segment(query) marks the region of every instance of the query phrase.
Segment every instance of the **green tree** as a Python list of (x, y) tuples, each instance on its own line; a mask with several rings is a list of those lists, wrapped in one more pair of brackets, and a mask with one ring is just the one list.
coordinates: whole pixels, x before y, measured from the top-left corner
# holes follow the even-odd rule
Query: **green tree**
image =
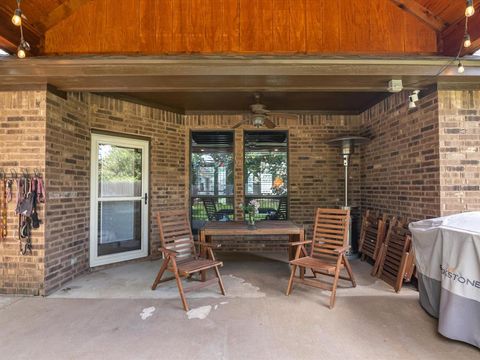
[(142, 172), (142, 155), (141, 150), (135, 149), (129, 149), (116, 146), (102, 145), (99, 156), (99, 162), (101, 169), (101, 176), (103, 181), (124, 181), (141, 180)]
[(255, 184), (261, 181), (261, 174), (272, 174), (273, 179), (278, 177), (282, 179), (286, 185), (287, 181), (287, 153), (285, 152), (250, 151), (245, 153), (245, 170), (246, 172), (245, 181), (247, 181), (251, 175)]
[[(217, 178), (220, 167), (224, 167), (226, 172), (226, 184), (233, 186), (234, 179), (233, 164), (233, 154), (228, 152), (203, 152), (201, 153), (192, 153), (191, 163), (192, 179), (192, 185), (198, 183), (199, 171), (200, 167), (214, 167), (215, 178), (216, 176)], [(208, 161), (206, 160), (209, 156), (212, 160)], [(215, 192), (219, 191), (215, 188)]]

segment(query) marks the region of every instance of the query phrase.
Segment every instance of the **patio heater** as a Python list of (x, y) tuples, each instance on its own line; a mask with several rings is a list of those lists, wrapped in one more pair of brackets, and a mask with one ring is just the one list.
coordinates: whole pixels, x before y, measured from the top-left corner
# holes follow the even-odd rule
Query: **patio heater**
[[(351, 155), (354, 154), (355, 147), (366, 143), (370, 140), (366, 137), (356, 136), (346, 136), (337, 138), (327, 141), (327, 144), (341, 148), (341, 153), (343, 158), (344, 172), (345, 181), (344, 182), (344, 204), (341, 209), (351, 209), (348, 203), (348, 176), (350, 160)], [(352, 232), (352, 218), (351, 218), (348, 236), (349, 240), (350, 249), (347, 253), (348, 258), (355, 258), (357, 251), (356, 244), (353, 243)]]

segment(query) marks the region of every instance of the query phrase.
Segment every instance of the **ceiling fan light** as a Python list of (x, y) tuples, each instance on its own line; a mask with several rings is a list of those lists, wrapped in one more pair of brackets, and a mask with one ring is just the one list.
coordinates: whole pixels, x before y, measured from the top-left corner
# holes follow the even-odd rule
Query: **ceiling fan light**
[(264, 125), (264, 116), (262, 115), (255, 115), (253, 118), (253, 125), (258, 128)]
[(465, 15), (466, 17), (470, 17), (474, 15), (475, 11), (474, 5), (473, 4), (473, 0), (467, 0), (466, 3)]

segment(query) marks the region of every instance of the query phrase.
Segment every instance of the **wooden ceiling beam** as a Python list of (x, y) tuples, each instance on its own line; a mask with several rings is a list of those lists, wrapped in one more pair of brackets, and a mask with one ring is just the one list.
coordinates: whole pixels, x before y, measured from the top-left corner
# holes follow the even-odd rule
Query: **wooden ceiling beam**
[(416, 1), (414, 0), (390, 0), (400, 8), (410, 13), (419, 19), (435, 31), (439, 32), (443, 30), (448, 26), (447, 22)]
[[(441, 33), (441, 37), (443, 44), (443, 55), (450, 56), (455, 56), (458, 54), (459, 50), (462, 45), (465, 32), (465, 17), (462, 17), (461, 19), (447, 28)], [(468, 32), (472, 41), (472, 45), (468, 48), (461, 48), (460, 56), (473, 53), (480, 48), (480, 6), (477, 6), (475, 14), (468, 19)]]
[(10, 53), (14, 53), (17, 49), (17, 45), (16, 45), (7, 39), (1, 36), (0, 37), (0, 49)]
[[(0, 36), (8, 42), (14, 45), (14, 52), (20, 41), (20, 29), (11, 23), (11, 18), (15, 10), (4, 4), (0, 4)], [(35, 55), (39, 53), (42, 41), (42, 36), (40, 32), (32, 26), (29, 22), (24, 20), (22, 26), (23, 24), (24, 39), (30, 44), (31, 48), (31, 52)]]
[[(37, 21), (34, 24), (34, 26), (41, 30), (44, 33), (48, 30), (52, 28), (63, 20), (67, 18), (79, 8), (84, 5), (94, 0), (67, 0), (53, 10), (49, 13), (43, 16)], [(104, 16), (104, 14), (98, 14), (98, 16)]]
[(438, 78), (436, 75), (440, 69), (451, 62), (451, 58), (442, 57), (412, 58), (328, 57), (291, 57), (287, 58), (265, 57), (230, 57), (222, 58), (199, 56), (180, 56), (148, 57), (128, 56), (120, 57), (85, 56), (81, 57), (34, 57), (21, 61), (6, 58), (0, 61), (0, 82), (3, 86), (20, 85), (41, 85), (47, 82), (64, 91), (124, 92), (201, 91), (297, 91), (386, 91), (388, 81), (392, 79), (403, 79), (404, 88), (421, 88), (439, 81), (458, 81), (474, 83), (480, 85), (480, 66), (477, 60), (464, 60), (466, 71), (461, 76), (457, 73), (455, 64), (451, 64)]

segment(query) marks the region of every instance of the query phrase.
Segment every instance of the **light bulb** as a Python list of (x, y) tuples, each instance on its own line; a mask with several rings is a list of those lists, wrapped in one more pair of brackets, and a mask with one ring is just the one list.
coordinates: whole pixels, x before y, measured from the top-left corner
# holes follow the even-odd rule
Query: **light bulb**
[(17, 57), (21, 59), (25, 58), (26, 56), (26, 51), (21, 47), (19, 47), (17, 51)]
[(469, 34), (465, 34), (464, 39), (464, 47), (467, 48), (471, 46), (471, 39)]
[(464, 73), (465, 69), (462, 63), (460, 62), (459, 61), (457, 70), (460, 74)]
[(28, 51), (30, 51), (30, 44), (22, 38), (19, 47), (18, 45), (17, 54), (18, 58), (22, 59), (26, 57)]
[(16, 26), (21, 26), (22, 22), (22, 14), (21, 10), (17, 8), (15, 11), (13, 16), (12, 17), (12, 23)]
[(475, 9), (473, 5), (473, 0), (467, 0), (466, 2), (466, 6), (465, 15), (466, 17), (470, 17), (474, 15), (475, 11)]

